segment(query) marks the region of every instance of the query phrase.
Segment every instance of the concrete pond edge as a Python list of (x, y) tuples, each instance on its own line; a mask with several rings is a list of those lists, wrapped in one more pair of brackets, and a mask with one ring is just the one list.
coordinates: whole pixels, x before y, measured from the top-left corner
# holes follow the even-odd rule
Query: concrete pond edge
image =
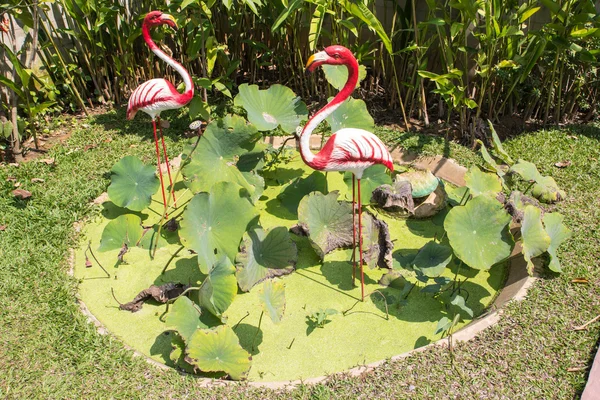
[[(504, 308), (510, 301), (519, 301), (525, 298), (528, 290), (538, 278), (528, 275), (525, 261), (521, 253), (522, 249), (519, 242), (514, 247), (509, 259), (509, 269), (506, 283), (486, 312), (458, 331), (452, 334), (452, 342), (465, 342), (470, 340), (486, 329), (494, 325), (499, 321)], [(386, 359), (355, 367), (348, 370), (334, 373), (330, 375), (290, 381), (258, 382), (249, 381), (241, 382), (198, 377), (198, 385), (204, 387), (245, 384), (254, 387), (273, 389), (292, 389), (300, 385), (323, 383), (332, 376), (338, 374), (343, 374), (355, 377), (368, 373), (387, 362), (404, 359), (418, 352), (422, 352), (435, 346), (446, 346), (449, 339), (443, 338), (429, 344)], [(391, 153), (393, 159), (396, 164), (412, 167), (418, 169), (428, 169), (436, 176), (458, 186), (465, 186), (464, 176), (467, 170), (452, 159), (439, 156), (429, 156), (425, 157), (395, 149)], [(81, 311), (96, 328), (100, 334), (111, 334), (104, 326), (89, 310), (77, 292), (76, 299)], [(147, 362), (164, 370), (174, 369), (159, 362), (136, 350), (121, 341), (122, 345), (133, 352), (137, 356), (143, 357)], [(267, 137), (264, 142), (276, 148), (282, 145), (289, 137)], [(309, 146), (313, 149), (320, 149), (322, 140), (320, 135), (312, 135)], [(69, 275), (74, 276), (75, 250), (71, 248)], [(108, 199), (104, 192), (94, 203), (99, 204)], [(292, 147), (296, 145), (296, 139), (292, 139), (287, 142)], [(75, 228), (77, 232), (83, 227), (77, 222)]]

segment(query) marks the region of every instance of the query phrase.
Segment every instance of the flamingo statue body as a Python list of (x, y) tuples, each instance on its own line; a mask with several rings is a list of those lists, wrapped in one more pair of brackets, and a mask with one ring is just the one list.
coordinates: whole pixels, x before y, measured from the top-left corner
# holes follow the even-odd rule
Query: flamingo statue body
[(161, 159), (156, 126), (158, 122), (162, 147), (167, 169), (171, 191), (175, 202), (174, 192), (169, 163), (160, 120), (160, 112), (167, 110), (180, 108), (190, 102), (194, 94), (194, 88), (191, 77), (184, 67), (161, 50), (150, 37), (150, 28), (160, 25), (166, 24), (174, 28), (177, 27), (174, 17), (159, 11), (152, 11), (145, 16), (142, 26), (143, 38), (153, 53), (172, 67), (181, 75), (185, 84), (185, 93), (178, 92), (171, 82), (161, 78), (152, 79), (143, 83), (135, 89), (129, 99), (127, 110), (127, 120), (133, 119), (138, 111), (148, 114), (152, 119), (156, 151), (163, 201), (166, 210), (167, 205), (161, 165)]
[[(376, 164), (383, 164), (392, 172), (394, 168), (391, 155), (380, 139), (372, 133), (362, 129), (350, 128), (344, 128), (332, 134), (321, 150), (317, 154), (313, 154), (310, 149), (310, 136), (314, 129), (328, 116), (332, 113), (350, 96), (357, 84), (359, 68), (357, 60), (347, 48), (337, 45), (327, 47), (326, 49), (313, 55), (307, 60), (306, 68), (311, 72), (321, 65), (325, 64), (334, 65), (345, 65), (348, 70), (348, 80), (342, 89), (329, 103), (310, 118), (300, 134), (300, 150), (302, 159), (307, 165), (316, 170), (327, 171), (350, 171), (353, 175), (353, 197), (352, 201), (353, 215), (353, 282), (356, 274), (356, 259), (355, 255), (356, 243), (356, 196), (358, 196), (358, 236), (361, 278), (361, 294), (364, 301), (364, 283), (362, 237), (362, 209), (360, 189), (360, 181), (365, 170), (369, 167)], [(356, 195), (355, 185), (358, 189)]]

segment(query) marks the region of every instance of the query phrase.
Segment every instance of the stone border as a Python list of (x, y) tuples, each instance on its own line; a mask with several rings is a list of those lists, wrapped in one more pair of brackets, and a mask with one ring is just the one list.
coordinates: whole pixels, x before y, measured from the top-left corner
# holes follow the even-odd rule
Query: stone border
[[(525, 261), (521, 253), (521, 245), (517, 242), (509, 258), (509, 270), (507, 280), (505, 285), (489, 308), (488, 312), (483, 314), (452, 335), (453, 342), (465, 342), (475, 337), (481, 332), (499, 321), (505, 305), (512, 300), (519, 301), (525, 298), (528, 290), (537, 278), (528, 275)], [(465, 186), (464, 175), (468, 170), (453, 160), (441, 156), (423, 157), (396, 149), (390, 153), (395, 163), (421, 169), (429, 169), (434, 175), (458, 186)], [(290, 390), (301, 384), (315, 384), (325, 382), (331, 375), (300, 380), (268, 382), (245, 382), (241, 383), (254, 387)], [(355, 377), (365, 374), (386, 363), (386, 359), (332, 374), (346, 374)], [(75, 295), (81, 310), (97, 328), (100, 334), (109, 334), (109, 332), (97, 318), (92, 314), (78, 295)], [(424, 351), (435, 346), (446, 345), (447, 339), (443, 338), (424, 346), (392, 357), (389, 360), (394, 361), (404, 359), (415, 353)], [(233, 384), (240, 385), (238, 381), (217, 380), (208, 378), (198, 378), (198, 385), (202, 387), (209, 387), (229, 385)], [(124, 347), (133, 351), (135, 355), (144, 357), (149, 363), (167, 371), (172, 368), (153, 359), (123, 343)], [(267, 137), (264, 142), (275, 147), (281, 146), (288, 137)], [(310, 149), (320, 149), (321, 143), (321, 136), (313, 135), (310, 140)], [(69, 275), (73, 275), (74, 261), (74, 250), (71, 251)], [(292, 138), (290, 146), (297, 145), (297, 141)], [(77, 231), (82, 228), (77, 222), (74, 227)], [(96, 199), (94, 203), (100, 204)]]

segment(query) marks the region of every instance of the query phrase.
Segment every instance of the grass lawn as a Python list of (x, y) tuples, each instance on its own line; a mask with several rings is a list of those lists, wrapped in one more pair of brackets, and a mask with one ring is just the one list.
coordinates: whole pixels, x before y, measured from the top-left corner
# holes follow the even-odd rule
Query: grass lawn
[[(452, 359), (447, 349), (435, 348), (400, 361), (387, 364), (370, 374), (357, 378), (335, 375), (326, 384), (299, 387), (291, 392), (275, 392), (253, 388), (243, 383), (221, 388), (201, 388), (197, 378), (159, 369), (136, 357), (109, 335), (100, 335), (79, 310), (75, 300), (77, 281), (67, 275), (69, 250), (76, 243), (73, 223), (100, 211), (89, 202), (108, 187), (110, 167), (124, 154), (133, 154), (150, 163), (155, 157), (149, 121), (126, 123), (123, 111), (65, 123), (73, 133), (65, 145), (55, 147), (47, 157), (56, 158), (55, 166), (33, 160), (18, 167), (0, 166), (0, 225), (7, 226), (0, 234), (0, 398), (275, 398), (482, 398), (572, 398), (583, 389), (597, 345), (600, 321), (583, 331), (573, 331), (573, 326), (582, 324), (600, 313), (600, 273), (596, 266), (600, 257), (600, 167), (600, 126), (575, 126), (523, 135), (507, 141), (505, 146), (513, 156), (535, 162), (543, 174), (551, 174), (567, 192), (569, 199), (551, 208), (564, 214), (574, 237), (561, 248), (560, 257), (565, 272), (560, 275), (547, 275), (531, 289), (526, 300), (510, 305), (499, 323), (471, 342), (457, 345)], [(391, 142), (430, 154), (440, 153), (455, 158), (466, 166), (479, 159), (467, 149), (439, 138), (380, 131)], [(167, 142), (172, 156), (180, 152), (185, 142), (173, 133), (182, 131), (187, 123), (173, 116)], [(14, 179), (34, 194), (28, 202), (13, 199)], [(554, 167), (554, 162), (570, 159), (573, 165), (563, 169)], [(573, 278), (586, 278), (589, 283), (572, 283)], [(43, 178), (44, 182), (30, 182), (34, 178)]]

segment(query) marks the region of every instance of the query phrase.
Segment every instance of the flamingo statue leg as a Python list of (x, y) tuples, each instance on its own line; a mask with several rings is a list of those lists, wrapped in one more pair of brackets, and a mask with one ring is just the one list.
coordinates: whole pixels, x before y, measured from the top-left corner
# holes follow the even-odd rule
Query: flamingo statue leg
[(353, 266), (352, 283), (354, 287), (356, 276), (356, 219), (356, 210), (355, 187), (355, 176), (356, 175), (352, 174), (352, 200), (353, 232), (353, 242), (352, 249), (353, 249), (352, 256)]
[(162, 145), (165, 162), (167, 167), (167, 171), (169, 180), (170, 188), (170, 194), (173, 199), (174, 205), (176, 208), (176, 199), (174, 189), (174, 185), (172, 180), (169, 162), (164, 139), (160, 116), (157, 116), (157, 118)]
[(359, 219), (358, 228), (359, 255), (359, 261), (361, 277), (361, 298), (364, 302), (364, 282), (363, 259), (363, 251), (362, 228), (362, 215), (361, 192), (361, 180), (357, 178), (358, 198), (358, 221)]
[(166, 210), (167, 205), (164, 187), (163, 177), (161, 165), (161, 159), (159, 147), (158, 143), (158, 139), (156, 125), (156, 120), (155, 117), (152, 121), (153, 125), (153, 128), (155, 144), (157, 159), (157, 163), (159, 172), (159, 176), (161, 185), (163, 201), (163, 204)]

